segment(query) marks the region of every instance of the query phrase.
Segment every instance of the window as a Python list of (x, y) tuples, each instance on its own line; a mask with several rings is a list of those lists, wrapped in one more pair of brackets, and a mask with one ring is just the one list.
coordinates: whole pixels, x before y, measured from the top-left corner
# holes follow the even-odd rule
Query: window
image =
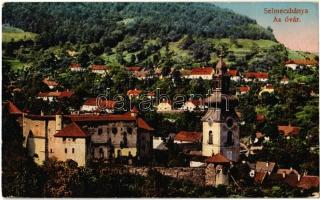
[(209, 139), (208, 140), (208, 144), (213, 144), (213, 136), (212, 131), (209, 131), (209, 136), (208, 134)]
[(73, 147), (72, 149), (72, 153), (73, 155), (75, 151)]
[(73, 138), (73, 142), (77, 141), (76, 140), (76, 138)]
[(132, 134), (133, 130), (130, 126), (129, 128), (128, 126), (127, 131), (129, 134)]
[(233, 119), (232, 118), (228, 118), (226, 124), (227, 122), (227, 127), (230, 128), (232, 127), (233, 123)]
[(228, 131), (227, 135), (227, 139), (226, 146), (232, 146), (233, 144), (233, 135), (232, 131)]
[(98, 135), (101, 135), (102, 133), (102, 128), (99, 128), (98, 131)]
[(63, 137), (63, 142), (67, 141), (66, 140), (66, 137)]
[(65, 148), (65, 153), (67, 153), (67, 148)]
[(50, 149), (50, 153), (53, 153), (53, 151), (54, 150)]
[(112, 128), (112, 133), (115, 134), (117, 133), (117, 128), (115, 127)]
[(100, 148), (99, 151), (100, 158), (104, 158), (104, 152), (103, 148)]

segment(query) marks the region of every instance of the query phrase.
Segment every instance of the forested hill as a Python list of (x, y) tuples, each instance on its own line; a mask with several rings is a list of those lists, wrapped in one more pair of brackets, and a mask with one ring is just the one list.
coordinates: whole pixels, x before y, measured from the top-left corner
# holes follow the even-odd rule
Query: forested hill
[(134, 36), (140, 39), (145, 39), (160, 38), (164, 41), (176, 41), (182, 38), (186, 34), (198, 37), (224, 38), (229, 37), (236, 38), (259, 39), (275, 40), (272, 30), (263, 28), (256, 23), (256, 21), (228, 10), (220, 8), (211, 3), (5, 3), (3, 10), (3, 23), (31, 32), (37, 33), (41, 36), (39, 42), (44, 46), (50, 46), (69, 41), (73, 43), (101, 43), (108, 46), (113, 47), (127, 36)]

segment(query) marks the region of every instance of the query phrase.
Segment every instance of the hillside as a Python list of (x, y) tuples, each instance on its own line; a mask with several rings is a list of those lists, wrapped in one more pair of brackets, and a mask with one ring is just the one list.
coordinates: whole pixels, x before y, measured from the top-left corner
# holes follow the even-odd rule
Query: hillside
[(37, 36), (37, 34), (30, 32), (26, 32), (19, 28), (8, 26), (4, 25), (3, 27), (2, 25), (2, 41), (5, 43), (11, 42), (11, 41), (15, 42), (20, 41), (35, 40)]
[(224, 38), (229, 37), (255, 39), (266, 39), (275, 40), (272, 32), (257, 25), (256, 21), (244, 16), (238, 15), (231, 11), (219, 8), (212, 4), (208, 3), (100, 3), (65, 3), (61, 4), (45, 3), (6, 3), (3, 10), (3, 22), (24, 30), (40, 34), (41, 38), (46, 40), (42, 44), (52, 45), (68, 41), (72, 42), (91, 43), (100, 42), (107, 46), (113, 47), (127, 36), (134, 36), (140, 39), (161, 38), (161, 41), (175, 41), (187, 34), (199, 37)]

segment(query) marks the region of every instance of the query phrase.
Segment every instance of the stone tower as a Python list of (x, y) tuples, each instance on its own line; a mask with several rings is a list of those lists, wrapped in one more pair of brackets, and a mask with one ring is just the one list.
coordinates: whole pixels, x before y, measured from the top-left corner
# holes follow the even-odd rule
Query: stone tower
[(229, 94), (229, 88), (230, 78), (227, 72), (226, 65), (221, 56), (216, 66), (216, 73), (213, 79), (213, 90), (212, 95), (205, 100), (209, 107), (208, 112), (202, 117), (203, 127), (202, 154), (204, 156), (209, 156), (215, 155), (219, 153), (224, 156), (228, 159), (232, 161), (238, 161), (239, 157), (240, 146), (239, 139), (239, 130), (237, 117), (234, 108), (237, 103), (237, 99), (233, 96)]

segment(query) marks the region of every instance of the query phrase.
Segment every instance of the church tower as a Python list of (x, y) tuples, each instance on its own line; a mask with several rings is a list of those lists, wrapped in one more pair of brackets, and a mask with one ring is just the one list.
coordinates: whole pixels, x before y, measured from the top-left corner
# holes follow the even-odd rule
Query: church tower
[(226, 158), (232, 161), (238, 161), (239, 157), (240, 148), (239, 137), (239, 129), (237, 117), (234, 108), (236, 105), (237, 101), (235, 97), (229, 94), (229, 88), (230, 78), (227, 72), (227, 68), (221, 56), (216, 66), (216, 72), (213, 79), (213, 90), (212, 95), (205, 100), (208, 105), (210, 106), (206, 114), (202, 118), (203, 126), (202, 155), (210, 157), (217, 154), (221, 154)]

